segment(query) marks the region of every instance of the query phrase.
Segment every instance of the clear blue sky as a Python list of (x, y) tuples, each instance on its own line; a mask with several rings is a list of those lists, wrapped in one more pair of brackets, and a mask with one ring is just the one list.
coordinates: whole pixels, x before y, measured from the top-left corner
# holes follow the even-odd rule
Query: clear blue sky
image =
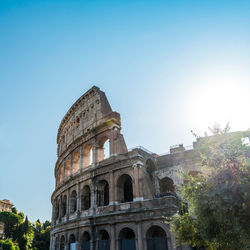
[(223, 123), (230, 121), (232, 125), (232, 130), (247, 129), (250, 124), (249, 112), (250, 82), (250, 1), (177, 1), (72, 1), (24, 1), (0, 0), (0, 159), (0, 199), (8, 198), (34, 222), (38, 217), (42, 220), (51, 219), (51, 208), (50, 197), (54, 187), (54, 165), (56, 161), (56, 135), (60, 121), (74, 101), (94, 84), (105, 91), (113, 109), (121, 114), (124, 134), (128, 147), (141, 145), (157, 153), (167, 152), (170, 145), (181, 143), (189, 146), (192, 142), (191, 129), (200, 133), (216, 121)]

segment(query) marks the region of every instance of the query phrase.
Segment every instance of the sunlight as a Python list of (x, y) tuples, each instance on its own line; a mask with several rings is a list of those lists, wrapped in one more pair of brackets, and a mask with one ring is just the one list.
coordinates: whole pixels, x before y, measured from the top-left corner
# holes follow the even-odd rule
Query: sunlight
[[(234, 130), (247, 130), (250, 126), (249, 106), (250, 92), (250, 84), (245, 84), (237, 83), (236, 79), (223, 77), (222, 76), (215, 79), (207, 79), (205, 84), (200, 85), (192, 90), (192, 93), (190, 94), (187, 107), (188, 111), (189, 119), (193, 119), (193, 121), (197, 127), (202, 128), (206, 128), (210, 126), (216, 122), (223, 126), (229, 121), (233, 131)], [(241, 83), (241, 78), (237, 80)]]

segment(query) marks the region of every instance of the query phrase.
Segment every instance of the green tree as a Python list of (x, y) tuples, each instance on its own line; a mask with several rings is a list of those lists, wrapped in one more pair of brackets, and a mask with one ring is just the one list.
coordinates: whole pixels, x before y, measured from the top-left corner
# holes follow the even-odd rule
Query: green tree
[(4, 240), (0, 240), (0, 249), (5, 250), (19, 250), (19, 248), (15, 243), (14, 244), (12, 240), (8, 239)]
[(184, 175), (185, 181), (184, 185), (180, 188), (180, 195), (183, 201), (188, 202), (188, 213), (184, 209), (170, 219), (171, 230), (175, 232), (178, 243), (191, 245), (194, 247), (205, 247), (209, 249), (250, 249), (250, 195), (249, 191), (250, 185), (250, 177), (249, 173), (250, 167), (250, 146), (243, 142), (242, 138), (250, 138), (250, 131), (229, 133), (229, 125), (223, 130), (217, 125), (210, 129), (213, 136), (197, 137), (197, 144), (196, 148), (201, 156), (201, 162), (202, 168), (201, 173), (194, 176)]
[(38, 219), (33, 227), (34, 231), (33, 249), (40, 250), (47, 250), (49, 249), (50, 241), (50, 232), (51, 224), (49, 221), (45, 221), (41, 226), (41, 224), (39, 220)]
[(15, 238), (15, 234), (20, 223), (22, 223), (22, 217), (19, 215), (12, 212), (7, 211), (4, 211), (0, 212), (0, 221), (4, 223), (4, 232), (5, 238)]

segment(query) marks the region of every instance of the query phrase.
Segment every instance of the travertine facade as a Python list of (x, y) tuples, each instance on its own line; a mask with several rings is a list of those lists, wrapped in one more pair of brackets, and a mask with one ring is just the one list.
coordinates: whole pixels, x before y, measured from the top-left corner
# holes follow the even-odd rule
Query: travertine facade
[(159, 250), (174, 249), (174, 236), (170, 233), (168, 225), (163, 223), (162, 216), (172, 216), (179, 208), (180, 202), (175, 192), (176, 185), (183, 183), (178, 173), (181, 168), (189, 172), (199, 170), (198, 157), (193, 149), (187, 150), (181, 145), (171, 149), (169, 154), (159, 156), (139, 147), (128, 151), (121, 130), (120, 114), (113, 112), (105, 95), (99, 88), (93, 87), (75, 102), (64, 117), (60, 125), (57, 138), (58, 148), (58, 158), (55, 169), (56, 186), (51, 198), (53, 207), (51, 239), (51, 249), (114, 250), (151, 250), (155, 249)]
[[(11, 211), (11, 210), (13, 206), (13, 205), (9, 200), (5, 199), (4, 200), (0, 200), (0, 212), (3, 211)], [(4, 229), (4, 225), (1, 221), (0, 223), (0, 237), (3, 237)]]

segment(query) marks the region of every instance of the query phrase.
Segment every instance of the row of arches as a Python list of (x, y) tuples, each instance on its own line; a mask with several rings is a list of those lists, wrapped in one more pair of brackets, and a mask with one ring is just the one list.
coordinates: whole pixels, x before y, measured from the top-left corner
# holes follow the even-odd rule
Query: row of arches
[[(77, 210), (77, 202), (80, 202), (80, 210), (84, 211), (90, 209), (92, 205), (95, 205), (99, 207), (109, 205), (110, 201), (110, 187), (108, 181), (104, 180), (99, 180), (93, 193), (89, 185), (84, 185), (80, 192), (79, 197), (74, 189), (69, 195), (69, 214), (74, 214)], [(118, 179), (116, 187), (117, 189), (117, 195), (116, 200), (121, 203), (125, 202), (129, 202), (133, 201), (134, 194), (133, 193), (133, 182), (131, 176), (127, 174), (122, 174)], [(61, 197), (61, 202), (57, 199), (55, 203), (55, 220), (59, 217), (64, 217), (67, 212), (67, 195), (65, 194)], [(91, 199), (91, 192), (94, 195), (94, 199)], [(94, 200), (95, 204), (91, 204)], [(61, 213), (59, 212), (61, 208)]]
[[(111, 238), (108, 232), (102, 229), (98, 232), (97, 239), (92, 239), (91, 235), (87, 230), (82, 234), (80, 242), (82, 250), (88, 250), (92, 249), (99, 250), (111, 250), (110, 246)], [(154, 225), (149, 228), (146, 233), (146, 242), (147, 250), (168, 250), (168, 244), (167, 235), (164, 229), (158, 225)], [(136, 235), (133, 229), (129, 227), (123, 227), (118, 234), (119, 248), (118, 250), (136, 250), (137, 248), (136, 240)], [(66, 239), (63, 234), (60, 239), (58, 236), (55, 241), (55, 250), (65, 250), (67, 244)], [(76, 250), (76, 239), (74, 234), (71, 234), (69, 238), (68, 244), (69, 250)], [(97, 241), (95, 245), (93, 245), (93, 240)]]
[(93, 144), (89, 144), (84, 147), (81, 154), (80, 153), (79, 151), (75, 152), (71, 160), (71, 158), (66, 159), (65, 164), (60, 165), (59, 170), (57, 176), (57, 184), (61, 183), (72, 175), (73, 175), (78, 172), (81, 168), (86, 168), (92, 165), (93, 162), (99, 162), (110, 157), (110, 140), (106, 136), (102, 138), (101, 138), (99, 142), (97, 147), (95, 147), (97, 152), (95, 154)]

